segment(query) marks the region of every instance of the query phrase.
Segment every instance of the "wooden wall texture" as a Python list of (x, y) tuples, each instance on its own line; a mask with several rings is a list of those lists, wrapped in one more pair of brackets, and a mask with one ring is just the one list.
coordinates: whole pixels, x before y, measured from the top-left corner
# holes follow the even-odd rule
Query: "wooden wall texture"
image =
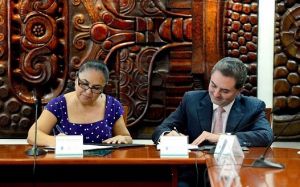
[[(197, 89), (207, 89), (210, 70), (216, 61), (224, 56), (230, 56), (239, 57), (248, 67), (248, 79), (243, 94), (256, 96), (257, 75), (256, 77), (257, 62), (258, 0), (101, 0), (14, 0), (10, 1), (0, 0), (0, 138), (26, 137), (27, 130), (33, 123), (35, 114), (33, 93), (36, 92), (44, 104), (54, 97), (73, 89), (75, 74), (81, 64), (87, 59), (103, 59), (108, 65), (111, 72), (109, 83), (105, 89), (106, 93), (119, 98), (123, 105), (127, 105), (129, 110), (127, 125), (134, 138), (150, 138), (153, 128), (160, 124), (165, 117), (177, 107), (185, 91)], [(285, 56), (286, 71), (290, 70), (288, 66), (293, 68), (294, 73), (289, 78), (293, 80), (294, 74), (299, 77), (298, 57), (294, 50), (283, 50), (283, 42), (279, 42), (276, 57)], [(290, 19), (284, 14), (291, 14), (291, 10), (297, 14), (297, 9), (292, 9), (293, 4), (280, 6), (286, 1), (277, 1), (277, 23), (278, 31), (283, 30), (280, 26), (283, 18)], [(298, 96), (293, 95), (292, 89), (283, 93), (275, 93), (276, 101), (284, 97), (284, 103), (290, 100), (294, 103), (299, 95), (299, 80), (294, 90), (298, 90)], [(295, 85), (287, 77), (275, 77), (282, 81), (281, 85), (289, 84), (289, 88)], [(294, 28), (285, 30), (297, 33), (297, 23)], [(290, 108), (295, 105), (279, 106), (283, 108)], [(277, 41), (284, 39), (278, 33)], [(288, 51), (294, 52), (294, 56), (289, 54)], [(287, 41), (286, 46), (291, 45)]]
[(274, 107), (280, 109), (279, 112), (274, 115), (273, 122), (273, 127), (275, 134), (278, 134), (285, 125), (290, 125), (284, 132), (281, 138), (290, 139), (300, 139), (300, 63), (300, 25), (299, 27), (300, 19), (300, 5), (298, 1), (294, 0), (287, 1), (277, 0), (276, 3), (275, 30), (275, 43), (274, 50), (275, 48), (274, 61), (274, 100)]

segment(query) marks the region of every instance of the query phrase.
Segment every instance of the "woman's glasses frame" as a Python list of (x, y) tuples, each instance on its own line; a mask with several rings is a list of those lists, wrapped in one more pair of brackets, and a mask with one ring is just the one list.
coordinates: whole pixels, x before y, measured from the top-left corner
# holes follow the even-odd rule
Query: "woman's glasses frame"
[(91, 92), (95, 94), (99, 94), (103, 93), (103, 87), (99, 85), (100, 86), (94, 87), (96, 86), (92, 86), (90, 87), (88, 82), (85, 82), (80, 79), (79, 76), (77, 76), (78, 80), (77, 82), (79, 87), (86, 91), (89, 89), (91, 89)]

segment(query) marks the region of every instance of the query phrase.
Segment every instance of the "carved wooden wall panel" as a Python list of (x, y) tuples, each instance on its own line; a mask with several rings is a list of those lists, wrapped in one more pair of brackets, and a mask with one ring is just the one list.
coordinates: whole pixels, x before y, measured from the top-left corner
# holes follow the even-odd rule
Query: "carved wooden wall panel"
[[(176, 7), (177, 4), (172, 1), (151, 1), (147, 0), (137, 1), (101, 1), (96, 3), (88, 1), (75, 2), (69, 6), (70, 16), (74, 26), (69, 29), (74, 37), (70, 53), (71, 61), (71, 66), (76, 70), (83, 60), (89, 58), (100, 58), (105, 59), (111, 70), (111, 78), (105, 92), (119, 98), (124, 105), (127, 105), (129, 110), (127, 122), (131, 132), (136, 137), (148, 136), (152, 132), (147, 132), (147, 128), (157, 122), (161, 122), (168, 110), (165, 106), (164, 102), (167, 97), (172, 101), (176, 94), (173, 93), (173, 87), (168, 88), (166, 85), (168, 77), (169, 65), (174, 67), (174, 71), (179, 68), (183, 68), (190, 72), (191, 61), (192, 29), (191, 1), (180, 2), (182, 7)], [(190, 89), (191, 82), (185, 83), (183, 81), (181, 87), (176, 86), (182, 90), (178, 95), (185, 90)], [(175, 55), (170, 55), (171, 50), (176, 50), (180, 53), (188, 53), (191, 55), (184, 55), (179, 57)], [(167, 92), (161, 89), (166, 87)], [(178, 79), (176, 74), (174, 78)]]
[(0, 98), (0, 137), (25, 137), (28, 129), (34, 120), (34, 95), (35, 91), (45, 105), (51, 99), (62, 93), (67, 92), (73, 89), (75, 73), (84, 60), (97, 58), (105, 60), (111, 71), (109, 83), (105, 89), (105, 92), (118, 98), (129, 108), (128, 119), (128, 128), (135, 138), (149, 138), (154, 127), (161, 123), (164, 118), (177, 107), (185, 91), (196, 89), (206, 89), (208, 84), (210, 70), (218, 59), (226, 55), (240, 57), (249, 67), (249, 80), (244, 94), (256, 95), (256, 59), (257, 37), (257, 10), (258, 4), (256, 0), (230, 0), (226, 1), (214, 0), (112, 0), (45, 0), (20, 0), (8, 1), (0, 0)]
[(232, 1), (230, 0), (226, 2), (226, 6), (224, 16), (224, 31), (225, 35), (226, 47), (225, 56), (230, 56), (239, 58), (247, 65), (248, 71), (248, 78), (243, 91), (243, 95), (248, 95), (257, 96), (257, 53), (258, 31), (258, 2), (255, 0), (248, 0)]
[(66, 36), (67, 26), (65, 28), (64, 15), (67, 15), (63, 2), (49, 1), (45, 2), (35, 1), (8, 1), (0, 0), (1, 14), (1, 20), (0, 24), (1, 30), (1, 86), (0, 90), (1, 100), (1, 112), (0, 116), (1, 132), (1, 137), (11, 136), (11, 134), (15, 137), (24, 137), (24, 133), (32, 125), (35, 111), (31, 104), (34, 104), (33, 91), (42, 97), (45, 102), (63, 91), (67, 72), (66, 44)]
[(300, 60), (300, 43), (299, 45), (300, 37), (300, 28), (299, 24), (300, 20), (300, 5), (298, 1), (294, 0), (289, 1), (277, 0), (276, 5), (275, 45), (274, 68), (274, 107), (280, 109), (273, 119), (273, 128), (276, 135), (280, 132), (284, 125), (290, 124), (290, 127), (285, 130), (281, 138), (300, 138), (300, 65), (299, 67)]

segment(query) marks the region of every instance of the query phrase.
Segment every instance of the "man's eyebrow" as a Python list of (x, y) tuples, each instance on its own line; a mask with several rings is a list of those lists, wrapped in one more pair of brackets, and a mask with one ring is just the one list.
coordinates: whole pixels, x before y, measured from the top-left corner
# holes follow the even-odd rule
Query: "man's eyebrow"
[[(222, 91), (232, 91), (230, 89), (222, 88), (219, 89)], [(212, 80), (211, 81), (213, 85), (218, 87)]]
[(230, 92), (232, 90), (226, 89), (222, 89), (222, 88), (219, 90), (224, 91)]

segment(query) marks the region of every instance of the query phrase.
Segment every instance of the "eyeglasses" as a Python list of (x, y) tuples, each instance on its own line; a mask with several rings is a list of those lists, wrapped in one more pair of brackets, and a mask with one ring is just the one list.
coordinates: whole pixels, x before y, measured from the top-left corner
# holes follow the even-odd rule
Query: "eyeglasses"
[(90, 87), (88, 82), (85, 82), (78, 77), (80, 76), (77, 76), (78, 80), (78, 86), (81, 88), (86, 91), (86, 90), (91, 89), (91, 92), (95, 94), (101, 94), (103, 91), (103, 87), (101, 86), (94, 86)]

